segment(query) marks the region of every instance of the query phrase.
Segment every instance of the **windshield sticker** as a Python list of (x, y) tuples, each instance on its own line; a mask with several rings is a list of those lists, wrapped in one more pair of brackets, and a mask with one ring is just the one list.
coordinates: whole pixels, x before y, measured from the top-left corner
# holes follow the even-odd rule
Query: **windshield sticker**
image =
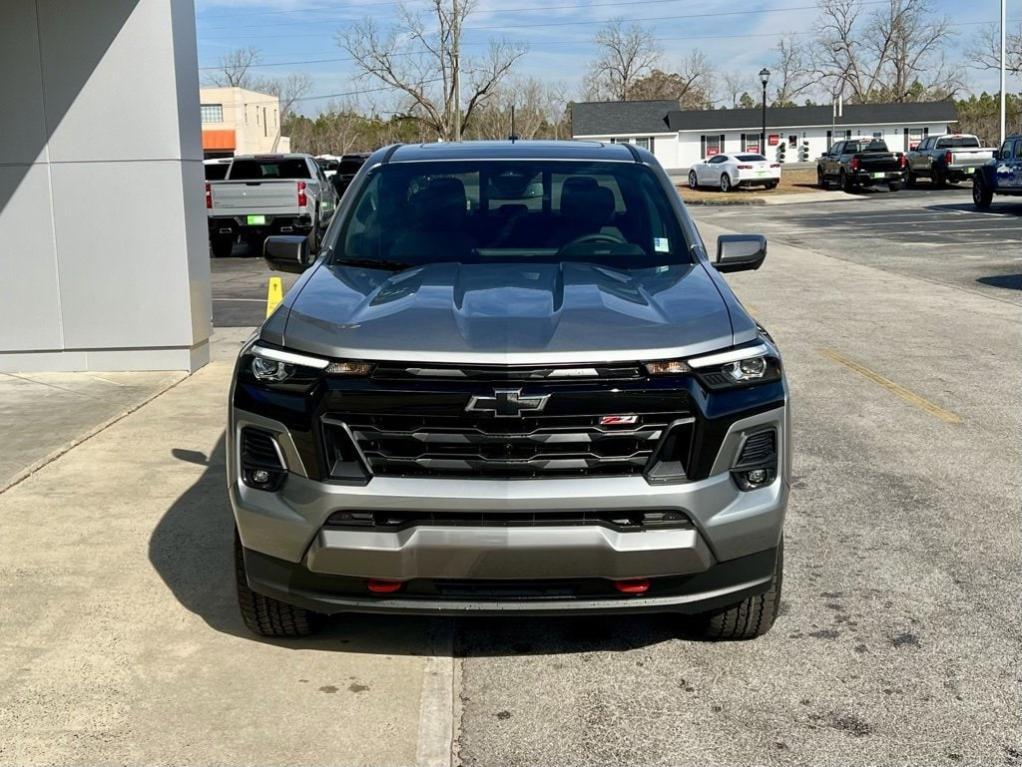
[(654, 240), (654, 248), (655, 252), (660, 253), (666, 253), (670, 251), (669, 242), (668, 238), (655, 237)]

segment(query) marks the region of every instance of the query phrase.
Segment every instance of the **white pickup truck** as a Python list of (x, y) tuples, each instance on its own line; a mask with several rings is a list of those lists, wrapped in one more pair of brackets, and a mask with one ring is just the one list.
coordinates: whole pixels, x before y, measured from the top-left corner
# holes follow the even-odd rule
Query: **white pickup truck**
[(205, 182), (205, 197), (209, 226), (210, 247), (214, 257), (230, 256), (235, 242), (240, 240), (249, 244), (261, 255), (263, 242), (267, 236), (279, 234), (306, 235), (309, 239), (309, 251), (316, 252), (320, 238), (336, 209), (338, 198), (336, 192), (312, 157), (304, 154), (237, 156), (231, 163), (224, 180)]
[(978, 168), (989, 162), (995, 154), (995, 148), (984, 148), (976, 135), (962, 134), (948, 134), (950, 135), (931, 136), (923, 140), (918, 147), (907, 154), (908, 170), (907, 185), (912, 186), (918, 178), (928, 178), (934, 186), (943, 187), (950, 183), (955, 183), (973, 178)]

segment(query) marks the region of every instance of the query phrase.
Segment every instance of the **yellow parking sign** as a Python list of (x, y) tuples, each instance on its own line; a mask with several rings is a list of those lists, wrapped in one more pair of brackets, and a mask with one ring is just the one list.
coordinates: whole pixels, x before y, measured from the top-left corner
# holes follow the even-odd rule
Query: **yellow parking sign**
[(282, 281), (280, 277), (273, 277), (269, 279), (267, 297), (266, 317), (270, 316), (281, 302), (283, 298), (283, 294)]

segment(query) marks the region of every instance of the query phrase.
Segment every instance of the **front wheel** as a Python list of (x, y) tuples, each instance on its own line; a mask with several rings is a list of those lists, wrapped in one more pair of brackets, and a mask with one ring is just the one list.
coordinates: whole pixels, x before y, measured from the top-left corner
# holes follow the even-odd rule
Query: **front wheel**
[(244, 560), (244, 553), (237, 531), (235, 531), (234, 554), (237, 599), (242, 619), (248, 629), (261, 636), (286, 638), (303, 637), (314, 633), (316, 613), (306, 610), (254, 592), (248, 585)]
[(740, 640), (752, 639), (766, 634), (772, 627), (779, 611), (783, 581), (783, 538), (778, 548), (773, 577), (770, 587), (766, 592), (750, 597), (735, 605), (704, 616), (705, 622), (702, 626), (701, 636), (705, 639), (715, 641)]
[(993, 192), (985, 183), (982, 176), (975, 176), (973, 184), (973, 189), (972, 193), (974, 204), (977, 210), (986, 210), (990, 208), (993, 200)]
[(817, 167), (817, 184), (819, 188), (826, 191), (830, 189), (830, 184), (822, 168)]
[(723, 173), (721, 177), (720, 182), (720, 190), (724, 193), (728, 193), (732, 191), (733, 187), (730, 177), (727, 173)]
[(691, 190), (698, 190), (698, 179), (697, 175), (695, 171), (691, 171), (688, 176), (688, 184)]
[(234, 240), (234, 236), (215, 235), (211, 238), (210, 247), (211, 251), (214, 258), (226, 258), (231, 256), (233, 252)]

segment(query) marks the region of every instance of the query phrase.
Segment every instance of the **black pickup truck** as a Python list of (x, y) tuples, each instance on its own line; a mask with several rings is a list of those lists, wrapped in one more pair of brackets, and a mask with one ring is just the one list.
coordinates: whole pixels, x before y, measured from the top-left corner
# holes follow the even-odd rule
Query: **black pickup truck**
[(891, 191), (898, 191), (904, 184), (907, 166), (904, 154), (891, 152), (884, 141), (871, 139), (857, 139), (837, 142), (818, 161), (817, 173), (818, 185), (824, 189), (829, 189), (832, 182), (837, 182), (843, 191), (850, 192), (857, 188), (887, 185)]

